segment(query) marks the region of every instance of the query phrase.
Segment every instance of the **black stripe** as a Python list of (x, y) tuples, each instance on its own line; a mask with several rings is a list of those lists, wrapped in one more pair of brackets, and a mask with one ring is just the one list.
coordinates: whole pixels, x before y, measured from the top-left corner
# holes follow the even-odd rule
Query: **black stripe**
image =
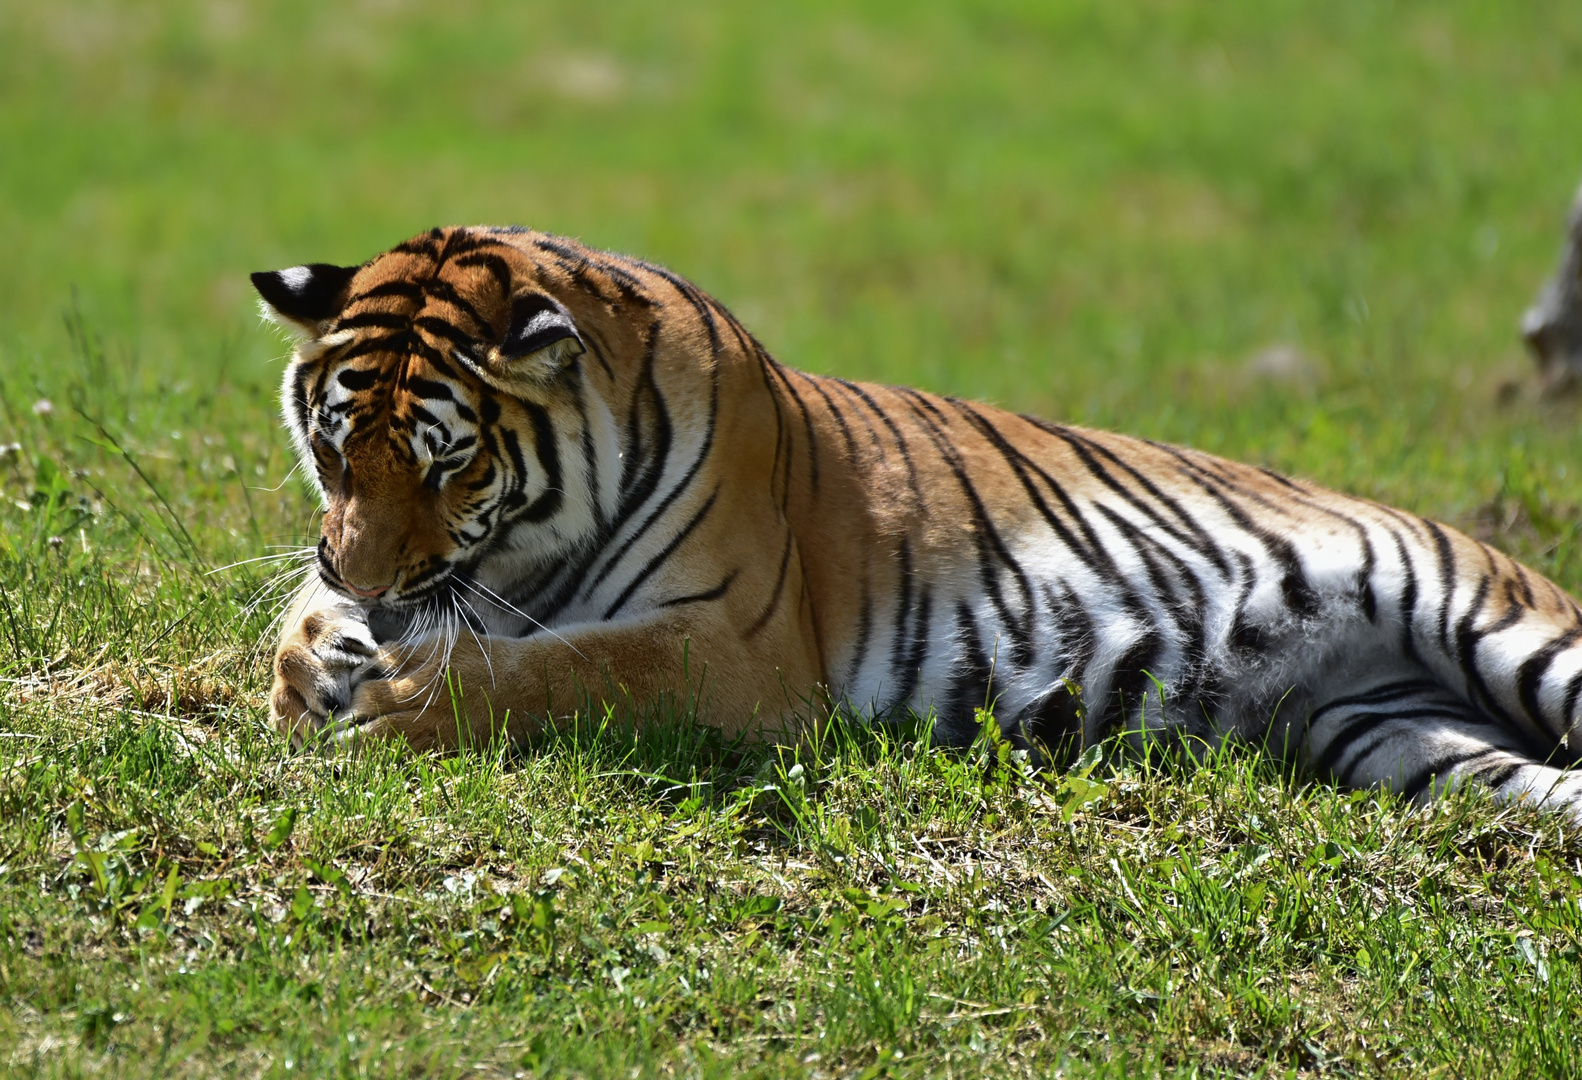
[(1561, 723), (1565, 732), (1569, 732), (1573, 724), (1572, 719), (1579, 695), (1582, 695), (1582, 670), (1578, 670), (1568, 683), (1562, 708)]
[(592, 509), (596, 531), (603, 536), (607, 531), (607, 523), (603, 501), (597, 449), (588, 412), (583, 373), (582, 368), (577, 368), (575, 377), (569, 383), (574, 404), (578, 414), (583, 477), (588, 489), (588, 501)]
[(1227, 487), (1241, 495), (1252, 496), (1210, 473), (1179, 450), (1165, 447), (1182, 466), (1182, 474), (1215, 500), (1238, 527), (1258, 541), (1281, 570), (1280, 586), (1287, 607), (1299, 616), (1310, 617), (1318, 610), (1318, 597), (1305, 577), (1298, 553), (1287, 539), (1258, 524), (1220, 488)]
[(1567, 727), (1564, 716), (1558, 730), (1548, 723), (1548, 718), (1544, 716), (1538, 699), (1543, 678), (1559, 655), (1582, 638), (1582, 628), (1572, 627), (1531, 654), (1518, 669), (1517, 676), (1518, 698), (1530, 719), (1540, 728), (1557, 738), (1565, 734)]
[(670, 456), (673, 431), (668, 411), (653, 376), (660, 325), (656, 320), (646, 327), (644, 348), (625, 423), (621, 454), (622, 472), (616, 486), (618, 502), (613, 516), (604, 526), (599, 537), (584, 550), (562, 564), (549, 580), (537, 584), (533, 591), (534, 614), (541, 620), (548, 620), (562, 611), (594, 579), (593, 568), (604, 560), (600, 581), (610, 574), (635, 538), (611, 559), (607, 539), (618, 534), (655, 492)]
[(316, 365), (307, 374), (311, 384), (303, 395), (304, 415), (309, 415), (309, 403), (315, 400), (322, 401), (327, 395), (327, 386), (330, 373), (330, 368), (326, 365)]
[[(1229, 561), (1214, 539), (1176, 498), (1166, 493), (1142, 472), (1122, 459), (1099, 441), (1081, 436), (1069, 429), (1057, 429), (1066, 440), (1079, 440), (1092, 455), (1102, 456), (1128, 475), (1158, 503), (1166, 507), (1188, 532), (1195, 538), (1194, 542), (1169, 523), (1146, 502), (1134, 495), (1103, 468), (1095, 473), (1102, 481), (1184, 546), (1203, 553), (1225, 576), (1230, 574)], [(1097, 464), (1078, 452), (1090, 470)]]
[(743, 638), (751, 638), (762, 630), (780, 604), (788, 572), (793, 535), (788, 527), (778, 572), (777, 580), (768, 603), (757, 618), (743, 634)]
[(602, 369), (607, 379), (614, 381), (616, 377), (608, 357), (610, 350), (597, 327), (581, 327), (583, 339), (589, 350)]
[(376, 328), (404, 330), (411, 326), (411, 319), (410, 315), (373, 311), (358, 313), (339, 320), (332, 329), (336, 332), (368, 328)]
[(434, 336), (442, 339), (464, 350), (471, 349), (476, 343), (474, 338), (446, 320), (436, 316), (424, 315), (412, 320), (412, 325)]
[(420, 255), (436, 261), (440, 258), (440, 246), (435, 242), (441, 234), (440, 229), (434, 229), (428, 234), (405, 241), (391, 249), (392, 253), (412, 255)]
[(443, 438), (448, 438), (448, 430), (434, 413), (430, 411), (419, 401), (412, 401), (408, 405), (411, 415), (430, 427), (439, 429)]
[[(1373, 732), (1361, 742), (1344, 768), (1337, 773), (1333, 766), (1325, 770), (1333, 775), (1345, 786), (1354, 786), (1353, 779), (1358, 768), (1383, 748), (1393, 739), (1402, 738), (1403, 732), (1388, 730), (1381, 731), (1369, 729)], [(1401, 764), (1401, 759), (1397, 756), (1397, 765)], [(1352, 744), (1348, 741), (1348, 747)], [(1358, 735), (1364, 734), (1359, 731)]]
[[(518, 521), (542, 522), (558, 511), (564, 499), (563, 478), (555, 432), (549, 413), (544, 407), (534, 402), (524, 400), (520, 403), (528, 413), (534, 426), (536, 454), (540, 465), (546, 473), (546, 489), (540, 496), (519, 513), (511, 516), (512, 525)], [(520, 463), (520, 456), (513, 436), (509, 446), (515, 459)]]
[(514, 250), (513, 246), (492, 235), (488, 231), (468, 228), (458, 228), (451, 232), (447, 239), (442, 256), (445, 261), (454, 260), (459, 261), (460, 257), (476, 252), (504, 249)]
[(304, 437), (308, 437), (310, 412), (308, 383), (316, 372), (308, 365), (299, 364), (292, 373), (292, 388), (288, 399), (291, 413), (290, 419), (292, 427)]
[(1418, 589), (1416, 569), (1404, 540), (1399, 533), (1392, 529), (1388, 532), (1395, 541), (1405, 577), (1405, 583), (1401, 592), (1400, 605), (1402, 621), (1402, 652), (1407, 659), (1416, 662), (1420, 661), (1415, 639), (1414, 627)]
[[(1123, 577), (1107, 551), (1088, 527), (1085, 519), (1061, 485), (1013, 446), (1010, 442), (987, 418), (964, 406), (962, 411), (969, 421), (994, 447), (1016, 475), (1026, 495), (1065, 548), (1074, 555), (1092, 571), (1115, 581)], [(1085, 532), (1085, 542), (1079, 540), (1067, 525), (1056, 515), (1034, 483), (1030, 472), (1044, 480), (1067, 513)]]
[(1260, 469), (1272, 478), (1281, 480), (1297, 493), (1287, 497), (1294, 503), (1348, 525), (1356, 533), (1363, 552), (1363, 560), (1355, 579), (1354, 589), (1364, 616), (1371, 622), (1376, 622), (1377, 608), (1377, 595), (1374, 589), (1373, 576), (1376, 568), (1377, 556), (1369, 531), (1367, 523), (1306, 496), (1305, 489), (1267, 469)]
[[(924, 500), (909, 446), (899, 427), (886, 411), (880, 408), (869, 394), (858, 384), (842, 379), (833, 380), (860, 400), (889, 431), (906, 468), (909, 487), (914, 496), (921, 504)], [(880, 442), (876, 436), (875, 443)]]
[(1476, 774), (1478, 779), (1497, 793), (1528, 763), (1514, 758), (1514, 755), (1507, 755), (1505, 760), (1480, 767)]
[(1156, 658), (1163, 643), (1162, 637), (1156, 628), (1149, 625), (1112, 669), (1112, 689), (1101, 713), (1099, 729), (1104, 731), (1115, 721), (1110, 718), (1115, 716), (1123, 725), (1128, 715), (1127, 697), (1135, 698), (1140, 703), (1146, 699), (1147, 692), (1154, 684), (1148, 673), (1156, 666)]
[(1360, 705), (1375, 705), (1428, 691), (1438, 691), (1443, 689), (1438, 683), (1428, 679), (1406, 679), (1379, 686), (1364, 692), (1332, 699), (1312, 711), (1309, 717), (1309, 725), (1315, 724), (1326, 714), (1334, 709)]
[[(609, 559), (584, 590), (583, 596), (590, 596), (628, 552), (691, 485), (710, 456), (718, 426), (719, 394), (718, 367), (714, 366), (711, 372), (711, 398), (707, 426), (702, 447), (678, 483), (669, 491), (652, 512)], [(667, 462), (661, 460), (657, 467), (661, 474)]]
[(486, 394), (480, 400), (480, 407), (482, 423), (487, 426), (491, 426), (497, 423), (501, 415), (502, 408), (498, 400), (491, 394)]
[(1062, 585), (1062, 594), (1059, 598), (1045, 585), (1045, 604), (1050, 611), (1060, 613), (1060, 645), (1051, 651), (1063, 668), (1056, 675), (1057, 685), (1049, 694), (1024, 710), (1020, 722), (1024, 736), (1036, 750), (1060, 751), (1073, 741), (1084, 743), (1086, 734), (1083, 728), (1085, 679), (1097, 647), (1097, 638), (1091, 615), (1069, 588)]
[(1467, 697), (1475, 706), (1479, 706), (1505, 727), (1514, 729), (1518, 727), (1515, 720), (1491, 692), (1477, 664), (1476, 649), (1484, 637), (1500, 632), (1520, 620), (1524, 610), (1518, 607), (1511, 607), (1498, 619), (1482, 630), (1475, 629), (1473, 625), (1485, 606), (1492, 581), (1486, 574), (1481, 579), (1467, 612), (1457, 625), (1456, 634), (1457, 655), (1468, 685)]
[(638, 263), (645, 269), (664, 280), (677, 290), (693, 308), (695, 312), (704, 323), (709, 335), (712, 356), (718, 356), (722, 349), (722, 344), (712, 301), (691, 283), (664, 268), (645, 263)]
[(607, 272), (590, 257), (580, 265), (568, 268), (569, 273), (575, 285), (585, 293), (595, 299), (613, 315), (622, 298), (621, 292)]
[[(897, 391), (905, 398), (966, 497), (973, 512), (979, 571), (983, 586), (1010, 635), (1014, 662), (1022, 667), (1031, 662), (1033, 645), (1031, 633), (1035, 611), (1032, 584), (1025, 570), (1013, 556), (994, 527), (986, 506), (968, 475), (965, 462), (953, 444), (918, 404), (927, 405), (930, 410), (939, 415), (919, 392), (902, 389)], [(999, 578), (993, 566), (995, 559), (1010, 572), (1019, 587), (1023, 604), (1022, 613), (1013, 612), (1001, 589)]]
[[(623, 447), (623, 468), (619, 486), (622, 496), (614, 524), (618, 526), (653, 494), (669, 456), (673, 434), (668, 409), (655, 381), (654, 370), (660, 327), (657, 320), (649, 325), (637, 381), (634, 387)], [(643, 409), (646, 404), (653, 413), (651, 445), (643, 430)]]
[[(759, 361), (760, 377), (774, 413), (775, 421), (775, 448), (770, 474), (770, 496), (777, 502), (782, 514), (787, 510), (790, 486), (791, 454), (779, 395), (775, 391), (768, 366)], [(781, 484), (779, 494), (774, 491), (777, 484)], [(783, 470), (783, 483), (779, 477)]]
[(716, 600), (724, 596), (738, 575), (739, 571), (733, 569), (717, 586), (703, 592), (686, 595), (666, 600), (660, 603), (657, 607), (666, 608), (692, 603), (705, 602)]
[(641, 277), (629, 270), (612, 255), (604, 253), (602, 257), (591, 261), (591, 265), (606, 275), (625, 301), (639, 304), (649, 308), (664, 306), (643, 291), (645, 283)]
[(1449, 637), (1449, 621), (1454, 599), (1455, 585), (1455, 565), (1449, 537), (1437, 523), (1425, 519), (1423, 523), (1432, 536), (1436, 553), (1440, 564), (1440, 581), (1442, 596), (1438, 618), (1438, 634), (1442, 648), (1447, 654), (1453, 651)]
[[(903, 533), (900, 539), (899, 552), (899, 597), (895, 614), (895, 622), (891, 646), (891, 682), (898, 687), (905, 683), (907, 678), (905, 670), (907, 652), (906, 645), (913, 601), (913, 569), (909, 535)], [(905, 701), (903, 697), (896, 701)]]
[(854, 438), (842, 412), (836, 405), (822, 385), (823, 380), (794, 369), (787, 369), (790, 373), (799, 377), (808, 382), (823, 400), (831, 417), (841, 433), (846, 449), (847, 460), (854, 464), (858, 461)]
[(413, 591), (417, 586), (438, 576), (447, 574), (451, 569), (451, 565), (442, 558), (435, 557), (418, 570), (409, 573), (402, 583), (403, 591), (408, 599), (415, 595)]
[(911, 700), (919, 685), (923, 665), (927, 655), (928, 633), (931, 624), (932, 592), (926, 582), (921, 587), (913, 623), (910, 650), (904, 661), (900, 691), (895, 700), (896, 705), (902, 705)]
[(944, 695), (943, 707), (935, 722), (936, 741), (943, 745), (958, 745), (970, 741), (976, 734), (974, 720), (976, 708), (989, 707), (989, 696), (992, 691), (992, 662), (982, 647), (972, 610), (965, 600), (958, 600), (956, 607), (955, 620), (960, 656), (951, 675), (950, 684)]
[[(1465, 722), (1467, 717), (1465, 713), (1447, 705), (1424, 705), (1419, 707), (1388, 711), (1364, 711), (1349, 717), (1326, 742), (1324, 751), (1311, 761), (1314, 773), (1334, 773), (1336, 764), (1358, 736), (1383, 724), (1399, 720), (1439, 719)], [(1360, 750), (1340, 779), (1345, 783), (1349, 775), (1362, 760), (1378, 748), (1379, 739), (1364, 746), (1365, 753)], [(1381, 734), (1381, 739), (1392, 734), (1388, 731)]]
[(1235, 552), (1238, 568), (1238, 585), (1236, 598), (1229, 609), (1235, 612), (1227, 638), (1227, 644), (1230, 648), (1248, 653), (1260, 653), (1270, 647), (1270, 636), (1264, 627), (1253, 622), (1249, 617), (1246, 605), (1256, 583), (1256, 569), (1250, 556), (1243, 552)]
[[(424, 291), (428, 296), (455, 307), (473, 322), (480, 335), (492, 337), (496, 331), (492, 324), (449, 282), (435, 276), (424, 283)], [(504, 261), (495, 255), (475, 255), (456, 260), (455, 265), (459, 267), (472, 265), (474, 260), (488, 259), (504, 268)], [(502, 288), (503, 295), (509, 296), (511, 290), (508, 284)], [(499, 273), (494, 274), (498, 283)]]
[[(458, 268), (482, 267), (494, 278), (502, 299), (509, 298), (513, 291), (513, 276), (509, 264), (500, 255), (490, 252), (479, 252), (464, 255), (456, 259), (455, 264)], [(490, 333), (496, 333), (496, 329), (475, 310), (469, 303), (465, 303), (454, 290), (446, 286), (445, 290), (434, 290), (434, 294), (440, 298), (461, 306), (482, 327), (488, 329)]]
[[(806, 439), (810, 474), (809, 481), (813, 496), (819, 492), (820, 480), (817, 438), (807, 405), (801, 395), (792, 384), (783, 368), (759, 347), (758, 351), (760, 362), (773, 371), (793, 400), (801, 416)], [(789, 483), (789, 464), (787, 482)]]
[(669, 558), (692, 531), (710, 511), (718, 496), (718, 488), (716, 488), (699, 510), (688, 522), (670, 541), (663, 550), (651, 558), (606, 611), (602, 617), (606, 621), (612, 619), (631, 596), (658, 567)]
[[(888, 455), (878, 430), (870, 420), (859, 399), (857, 405), (851, 405), (854, 414), (863, 425), (880, 463), (888, 462)], [(838, 388), (839, 392), (847, 398), (857, 399), (850, 387), (845, 385), (838, 379), (824, 379), (830, 384)]]
[(346, 305), (348, 309), (360, 302), (377, 298), (398, 297), (420, 304), (424, 296), (421, 283), (405, 279), (393, 279), (374, 286), (349, 298)]
[(428, 379), (420, 376), (409, 374), (406, 380), (406, 388), (411, 392), (422, 398), (447, 401), (455, 403), (456, 399), (450, 387), (445, 383)]
[(368, 354), (380, 352), (388, 352), (405, 355), (411, 349), (415, 336), (409, 329), (393, 334), (364, 338), (347, 347), (340, 355), (340, 359), (347, 361)]
[(519, 488), (525, 486), (528, 471), (525, 458), (522, 452), (517, 431), (510, 427), (499, 429), (499, 439), (512, 467), (512, 474), (509, 478), (512, 485)]
[[(1530, 586), (1530, 576), (1526, 567), (1518, 563), (1512, 563), (1510, 568), (1514, 573), (1521, 593), (1520, 600), (1521, 604), (1530, 609), (1536, 608), (1536, 602)], [(1491, 562), (1501, 553), (1489, 551)]]
[[(1191, 566), (1153, 537), (1108, 505), (1096, 504), (1095, 509), (1117, 530), (1143, 563), (1145, 572), (1154, 591), (1165, 597), (1166, 608), (1186, 607), (1200, 614), (1205, 610), (1206, 599), (1202, 581), (1196, 576)], [(1168, 573), (1159, 559), (1168, 560), (1174, 573)], [(1191, 595), (1184, 598), (1179, 594), (1183, 585)]]
[(413, 334), (408, 338), (407, 347), (413, 356), (421, 356), (427, 364), (440, 368), (445, 367), (445, 353), (441, 353), (440, 349), (434, 348), (417, 335)]
[(861, 590), (858, 607), (857, 635), (846, 681), (848, 685), (854, 684), (860, 674), (867, 655), (871, 637), (873, 619), (871, 589), (868, 570), (865, 565), (861, 572)]
[(486, 490), (494, 484), (497, 474), (495, 461), (491, 458), (487, 460), (484, 474), (475, 481), (467, 485), (467, 489), (474, 492)]
[(362, 369), (350, 367), (342, 367), (336, 377), (338, 383), (346, 389), (355, 393), (365, 391), (380, 382), (385, 376), (385, 372), (378, 368), (370, 368)]
[[(1182, 638), (1182, 679), (1173, 691), (1182, 700), (1195, 703), (1208, 676), (1209, 656), (1205, 617), (1208, 607), (1204, 584), (1191, 566), (1158, 541), (1108, 506), (1100, 504), (1098, 508), (1130, 544), (1142, 562), (1155, 592), (1163, 598), (1163, 613)], [(1168, 562), (1172, 567), (1161, 566), (1161, 560)]]
[(1376, 622), (1377, 600), (1373, 585), (1373, 576), (1376, 565), (1376, 553), (1370, 537), (1363, 526), (1358, 526), (1364, 548), (1364, 562), (1359, 571), (1357, 587), (1361, 598), (1361, 604), (1364, 615), (1371, 622)]
[(1262, 475), (1291, 490), (1299, 493), (1304, 490), (1289, 478), (1271, 469), (1261, 466), (1254, 466)]
[(1491, 747), (1457, 752), (1435, 760), (1431, 765), (1421, 768), (1408, 781), (1404, 778), (1398, 792), (1405, 800), (1413, 800), (1428, 788), (1435, 778), (1449, 779), (1456, 769), (1480, 759), (1506, 755), (1506, 751), (1497, 747)]

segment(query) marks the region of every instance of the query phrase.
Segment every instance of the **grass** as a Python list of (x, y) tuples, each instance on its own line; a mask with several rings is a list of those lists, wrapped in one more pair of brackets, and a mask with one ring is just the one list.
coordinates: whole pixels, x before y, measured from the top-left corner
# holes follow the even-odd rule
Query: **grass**
[(1255, 460), (1460, 524), (1582, 591), (1582, 435), (1577, 401), (1540, 394), (1514, 334), (1517, 317), (1551, 267), (1578, 167), (1572, 139), (1582, 84), (1582, 10), (1563, 4), (1410, 3), (834, 5), (119, 3), (0, 5), (0, 648), (0, 1071), (28, 1075), (1290, 1075), (1560, 1076), (1582, 1073), (1582, 841), (1563, 823), (1462, 797), (1426, 811), (1305, 782), (1249, 755), (1161, 762), (1116, 753), (1055, 776), (1031, 776), (989, 740), (962, 754), (928, 750), (916, 723), (875, 730), (852, 724), (800, 748), (729, 744), (663, 703), (592, 712), (533, 746), (446, 758), (293, 758), (262, 723), (269, 564), (239, 563), (301, 541), (313, 523), (271, 406), (282, 346), (254, 318), (244, 273), (311, 260), (357, 261), (434, 222), (523, 222), (661, 260), (722, 297), (789, 364), (913, 383)]

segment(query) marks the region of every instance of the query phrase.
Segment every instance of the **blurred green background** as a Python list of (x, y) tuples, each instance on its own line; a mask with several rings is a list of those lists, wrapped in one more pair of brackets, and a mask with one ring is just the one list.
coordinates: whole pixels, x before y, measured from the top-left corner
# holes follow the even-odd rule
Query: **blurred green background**
[[(1582, 161), (1582, 2), (1372, 2), (624, 3), (0, 0), (0, 1067), (22, 1075), (489, 1075), (474, 1054), (516, 1070), (708, 1075), (852, 1075), (1152, 1074), (1561, 1075), (1577, 1073), (1576, 844), (1507, 817), (1411, 816), (1317, 784), (1291, 789), (1228, 764), (1165, 782), (1117, 778), (1101, 813), (1026, 797), (976, 761), (893, 748), (773, 771), (768, 750), (722, 765), (686, 725), (587, 741), (585, 728), (511, 762), (292, 758), (262, 729), (273, 599), (291, 586), (265, 558), (315, 525), (274, 411), (286, 346), (257, 316), (246, 273), (311, 261), (358, 262), (435, 223), (523, 223), (662, 261), (726, 301), (783, 361), (817, 371), (919, 384), (1057, 418), (1193, 444), (1409, 507), (1494, 540), (1582, 595), (1582, 400), (1542, 393), (1515, 327), (1556, 258)], [(499, 938), (499, 909), (447, 892), (473, 867), (532, 891), (574, 860), (582, 870), (531, 896), (550, 938)], [(942, 890), (870, 901), (877, 861), (893, 859)], [(746, 936), (726, 893), (788, 909)], [(656, 848), (689, 874), (662, 907)]]
[[(41, 441), (28, 401), (100, 389), (96, 417), (161, 461), (173, 500), (193, 519), (225, 521), (239, 496), (191, 497), (204, 463), (166, 434), (208, 432), (278, 481), (286, 466), (271, 400), (284, 346), (257, 320), (245, 273), (307, 261), (356, 262), (433, 223), (521, 223), (662, 261), (726, 301), (783, 361), (812, 370), (924, 385), (1058, 418), (1196, 444), (1386, 499), (1493, 535), (1575, 586), (1570, 525), (1582, 496), (1576, 405), (1539, 395), (1514, 327), (1557, 254), (1565, 209), (1582, 167), (1582, 4), (1429, 2), (798, 4), (161, 2), (4, 2), (0, 11), (0, 345), (8, 441)], [(81, 315), (75, 352), (62, 315)]]

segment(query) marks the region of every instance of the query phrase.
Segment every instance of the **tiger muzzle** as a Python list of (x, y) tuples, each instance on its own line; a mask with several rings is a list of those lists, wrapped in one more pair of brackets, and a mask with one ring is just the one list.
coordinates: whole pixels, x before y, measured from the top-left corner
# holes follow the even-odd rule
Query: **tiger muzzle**
[(395, 508), (353, 498), (331, 507), (324, 516), (322, 532), (328, 548), (328, 561), (341, 586), (360, 599), (370, 600), (383, 596), (399, 584), (402, 556), (407, 546), (405, 522), (389, 511)]

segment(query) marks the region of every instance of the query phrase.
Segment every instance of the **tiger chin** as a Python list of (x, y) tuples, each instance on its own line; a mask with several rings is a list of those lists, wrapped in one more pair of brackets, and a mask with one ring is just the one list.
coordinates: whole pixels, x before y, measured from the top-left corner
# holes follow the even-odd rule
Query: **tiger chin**
[(613, 688), (636, 699), (700, 693), (704, 718), (729, 732), (760, 731), (837, 706), (880, 716), (903, 708), (934, 716), (934, 741), (959, 745), (978, 734), (975, 711), (988, 701), (1006, 736), (1032, 749), (1088, 745), (1120, 731), (1133, 740), (1188, 737), (1280, 747), (1304, 768), (1351, 786), (1382, 786), (1419, 801), (1466, 782), (1582, 818), (1582, 787), (1571, 737), (1582, 707), (1582, 609), (1558, 587), (1485, 544), (1412, 514), (1190, 450), (1053, 423), (950, 397), (803, 373), (778, 364), (718, 301), (666, 269), (521, 228), (445, 228), (422, 234), (356, 268), (317, 264), (252, 275), (267, 314), (300, 336), (282, 386), (285, 424), (324, 505), (316, 577), (292, 602), (276, 652), (270, 712), (296, 744), (351, 738), (401, 740), (414, 750), (526, 737)]

